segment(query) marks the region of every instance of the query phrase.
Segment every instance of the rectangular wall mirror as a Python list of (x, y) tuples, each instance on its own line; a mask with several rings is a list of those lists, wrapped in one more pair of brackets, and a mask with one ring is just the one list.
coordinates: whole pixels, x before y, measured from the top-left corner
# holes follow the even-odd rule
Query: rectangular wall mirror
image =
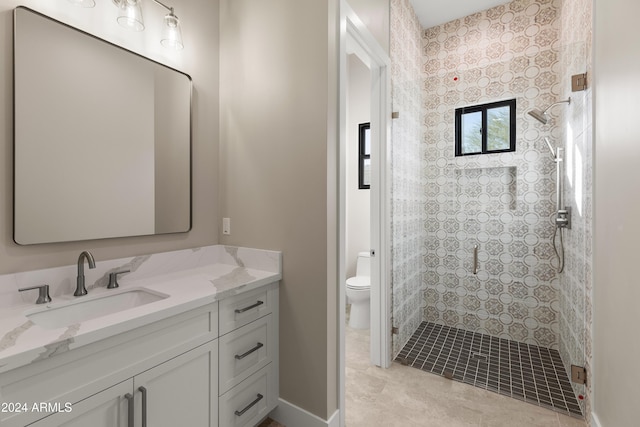
[(187, 75), (23, 7), (14, 9), (14, 240), (21, 245), (183, 232), (191, 228), (191, 78)]

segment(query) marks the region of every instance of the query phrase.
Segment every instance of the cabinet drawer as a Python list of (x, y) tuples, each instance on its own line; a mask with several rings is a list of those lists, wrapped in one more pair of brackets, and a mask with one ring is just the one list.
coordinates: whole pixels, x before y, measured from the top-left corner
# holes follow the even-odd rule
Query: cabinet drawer
[(224, 393), (272, 361), (273, 357), (272, 345), (273, 337), (273, 327), (272, 316), (271, 314), (242, 327), (220, 338), (220, 360), (219, 364), (220, 394)]
[(270, 285), (248, 292), (228, 298), (224, 299), (219, 302), (219, 321), (220, 335), (223, 335), (233, 330), (268, 314), (272, 312), (274, 303), (273, 299), (278, 295), (273, 290), (274, 285)]
[(268, 413), (276, 406), (277, 393), (274, 393), (274, 373), (271, 363), (265, 367), (220, 397), (219, 405), (220, 409), (219, 425), (227, 427), (253, 427), (269, 414)]

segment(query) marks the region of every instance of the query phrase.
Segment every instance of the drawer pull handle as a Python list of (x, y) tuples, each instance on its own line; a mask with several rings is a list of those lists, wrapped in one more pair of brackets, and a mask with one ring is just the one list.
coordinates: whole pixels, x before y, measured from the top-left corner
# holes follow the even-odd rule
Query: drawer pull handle
[(256, 346), (251, 349), (240, 355), (235, 354), (235, 359), (240, 360), (246, 357), (252, 353), (258, 350), (264, 346), (262, 343), (258, 342)]
[(128, 393), (123, 396), (127, 399), (128, 403), (128, 421), (127, 426), (130, 427), (134, 427), (134, 398), (132, 394)]
[(246, 406), (245, 408), (240, 411), (236, 410), (235, 413), (236, 416), (241, 416), (245, 413), (255, 405), (261, 400), (265, 397), (261, 394), (257, 394), (257, 398)]
[(145, 387), (141, 386), (137, 389), (142, 393), (142, 427), (147, 427), (147, 390)]
[(257, 301), (256, 303), (247, 307), (240, 309), (235, 309), (235, 313), (239, 314), (260, 306), (261, 305), (265, 303), (262, 301)]

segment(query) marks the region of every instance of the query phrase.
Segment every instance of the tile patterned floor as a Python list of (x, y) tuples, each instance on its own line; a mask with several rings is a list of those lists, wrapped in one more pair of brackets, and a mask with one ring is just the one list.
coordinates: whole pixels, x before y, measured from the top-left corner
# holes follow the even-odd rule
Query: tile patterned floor
[(584, 421), (460, 382), (448, 380), (442, 376), (433, 374), (394, 362), (388, 370), (371, 365), (369, 361), (369, 331), (356, 330), (346, 327), (346, 427), (587, 427)]
[(403, 364), (517, 399), (544, 407), (571, 416), (582, 418), (581, 411), (557, 350), (540, 347), (431, 323), (423, 322), (399, 354), (396, 360)]

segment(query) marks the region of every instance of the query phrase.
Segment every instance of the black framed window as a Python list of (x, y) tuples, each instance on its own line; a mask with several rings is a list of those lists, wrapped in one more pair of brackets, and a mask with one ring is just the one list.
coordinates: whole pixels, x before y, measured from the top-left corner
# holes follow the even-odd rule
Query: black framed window
[(516, 99), (509, 100), (455, 109), (455, 156), (461, 156), (515, 151), (516, 117)]
[(370, 189), (371, 175), (371, 146), (370, 123), (361, 123), (359, 126), (359, 181), (359, 189)]

